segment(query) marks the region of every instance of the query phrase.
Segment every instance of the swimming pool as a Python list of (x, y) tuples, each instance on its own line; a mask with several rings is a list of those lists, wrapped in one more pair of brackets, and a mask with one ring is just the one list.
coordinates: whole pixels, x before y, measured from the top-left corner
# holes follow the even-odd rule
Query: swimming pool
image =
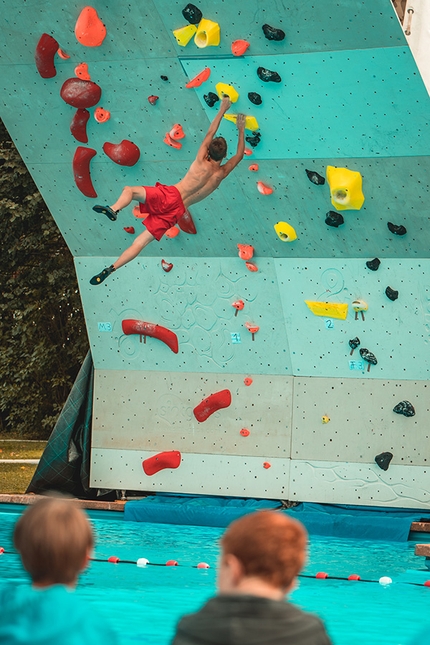
[[(123, 522), (121, 513), (89, 512), (97, 537), (95, 557), (104, 560), (113, 555), (125, 560), (135, 560), (143, 556), (151, 562), (163, 564), (170, 559), (178, 560), (179, 567), (149, 566), (143, 568), (123, 563), (94, 562), (81, 578), (77, 593), (96, 606), (101, 614), (114, 625), (121, 637), (121, 644), (168, 645), (179, 617), (197, 609), (215, 592), (215, 570), (218, 553), (218, 539), (223, 531), (216, 528)], [(363, 578), (375, 580), (386, 574), (394, 580), (388, 588), (372, 583), (301, 578), (299, 588), (290, 596), (296, 604), (319, 615), (324, 621), (335, 645), (371, 645), (376, 644), (407, 645), (412, 637), (429, 622), (430, 588), (412, 585), (430, 578), (430, 573), (414, 554), (414, 543), (379, 542), (311, 537), (309, 562), (304, 573), (311, 574), (324, 570), (333, 576), (345, 577), (355, 572)], [(1, 505), (0, 510), (0, 543), (8, 552), (13, 551), (11, 537), (13, 526), (22, 510), (23, 506)], [(0, 585), (13, 581), (22, 585), (26, 578), (16, 553), (5, 553), (0, 559)], [(209, 563), (212, 569), (202, 570), (194, 568), (201, 561)]]

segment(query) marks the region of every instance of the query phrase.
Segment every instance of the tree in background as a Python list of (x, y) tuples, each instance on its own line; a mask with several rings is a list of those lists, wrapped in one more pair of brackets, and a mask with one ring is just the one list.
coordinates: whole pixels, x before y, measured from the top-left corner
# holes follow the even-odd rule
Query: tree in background
[(0, 265), (0, 343), (0, 431), (24, 437), (47, 438), (52, 430), (88, 349), (88, 341), (72, 256), (64, 240), (4, 126), (0, 120), (0, 236), (1, 242)]

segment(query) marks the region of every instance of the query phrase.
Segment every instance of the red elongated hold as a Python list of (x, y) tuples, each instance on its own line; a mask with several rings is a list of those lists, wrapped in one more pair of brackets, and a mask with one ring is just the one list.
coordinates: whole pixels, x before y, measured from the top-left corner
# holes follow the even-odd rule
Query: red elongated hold
[(178, 227), (176, 226), (174, 226), (166, 230), (164, 235), (168, 238), (172, 239), (179, 235), (180, 231)]
[(135, 228), (132, 226), (128, 226), (130, 227), (124, 227), (124, 231), (130, 234), (135, 234)]
[(169, 134), (172, 139), (177, 140), (184, 138), (185, 138), (185, 134), (181, 125), (179, 124), (175, 124), (172, 128)]
[(318, 572), (315, 577), (318, 579), (327, 579), (329, 577), (327, 573), (325, 572)]
[(211, 72), (210, 68), (206, 67), (203, 71), (198, 74), (185, 85), (186, 88), (194, 88), (200, 86), (203, 82), (207, 81), (211, 73)]
[(151, 105), (155, 105), (159, 98), (158, 96), (152, 95), (148, 97), (148, 100)]
[(268, 195), (273, 193), (273, 189), (269, 186), (260, 181), (258, 181), (257, 184), (257, 188), (260, 193), (264, 195)]
[(258, 164), (252, 164), (249, 166), (249, 170), (255, 172), (259, 170), (259, 168)]
[(242, 244), (237, 244), (237, 246), (239, 253), (238, 253), (240, 258), (244, 260), (250, 260), (253, 256), (254, 252), (254, 248), (252, 245)]
[(172, 264), (174, 263), (168, 263), (163, 259), (162, 258), (161, 263), (162, 268), (166, 273), (171, 271), (174, 265)]
[(245, 147), (244, 151), (244, 155), (249, 156), (250, 156), (254, 153), (253, 152), (250, 148)]
[(56, 70), (54, 62), (55, 55), (60, 47), (58, 43), (50, 34), (43, 33), (37, 44), (35, 52), (35, 61), (38, 72), (42, 78), (51, 78), (56, 76)]
[(166, 562), (166, 566), (178, 566), (178, 562), (174, 560), (169, 560)]
[(353, 581), (359, 581), (361, 579), (359, 575), (355, 574), (352, 574), (348, 576), (348, 580)]
[(70, 57), (70, 56), (67, 52), (60, 48), (59, 47), (57, 52), (60, 58), (61, 58), (64, 60), (69, 59)]
[(66, 80), (61, 87), (60, 94), (61, 98), (68, 104), (77, 108), (88, 108), (97, 104), (100, 100), (102, 91), (99, 85), (89, 80), (83, 80), (75, 77)]
[(101, 107), (97, 107), (94, 112), (94, 116), (95, 120), (99, 123), (103, 123), (108, 121), (110, 118), (110, 112)]
[(97, 154), (95, 149), (78, 146), (73, 157), (73, 170), (75, 182), (78, 188), (85, 196), (93, 198), (97, 197), (97, 194), (93, 186), (90, 173), (90, 165), (91, 159)]
[(88, 143), (88, 138), (86, 130), (87, 123), (90, 117), (90, 112), (85, 108), (78, 108), (73, 118), (71, 123), (70, 128), (71, 133), (76, 140), (82, 143)]
[(247, 261), (246, 263), (246, 267), (249, 271), (254, 272), (258, 272), (258, 268), (254, 263)]
[(270, 462), (266, 462), (268, 461), (264, 462), (263, 463), (263, 467), (264, 469), (268, 469), (272, 467), (271, 466)]
[(193, 413), (198, 422), (203, 422), (209, 418), (214, 413), (220, 409), (229, 407), (232, 399), (230, 390), (226, 389), (215, 393), (204, 399), (199, 405), (194, 408)]
[(87, 6), (81, 12), (77, 20), (75, 27), (75, 35), (79, 43), (88, 47), (96, 47), (101, 45), (106, 35), (106, 28), (93, 7)]
[(245, 377), (244, 382), (245, 386), (249, 386), (253, 383), (253, 379), (250, 377)]
[(111, 556), (108, 558), (108, 562), (115, 563), (121, 562), (120, 561), (119, 557), (115, 556)]
[(190, 211), (186, 209), (184, 214), (177, 223), (181, 230), (189, 234), (194, 234), (192, 235), (198, 234), (192, 217)]
[(140, 157), (140, 150), (136, 144), (128, 140), (122, 140), (119, 144), (115, 144), (107, 142), (103, 143), (103, 150), (108, 157), (118, 165), (127, 166), (132, 166), (136, 164)]
[(146, 475), (151, 476), (164, 469), (174, 469), (178, 468), (181, 462), (181, 452), (174, 450), (172, 451), (167, 451), (159, 453), (148, 458), (143, 461), (142, 464), (143, 469)]
[(242, 56), (247, 50), (250, 46), (250, 44), (248, 41), (239, 39), (234, 41), (231, 46), (231, 50), (234, 56)]
[(77, 66), (76, 66), (74, 71), (76, 76), (77, 77), (83, 80), (91, 80), (90, 73), (89, 75), (88, 69), (88, 65), (85, 63), (81, 63)]
[(244, 428), (243, 427), (240, 431), (241, 436), (246, 437), (248, 437), (250, 435), (250, 431), (248, 429)]
[(197, 564), (197, 569), (206, 569), (210, 568), (210, 565), (204, 562), (201, 562)]
[(178, 149), (182, 148), (182, 144), (178, 141), (175, 141), (170, 135), (170, 133), (166, 133), (163, 142), (172, 147)]
[(147, 336), (156, 338), (165, 343), (174, 353), (178, 353), (178, 340), (176, 334), (170, 330), (160, 325), (139, 320), (133, 319), (124, 319), (122, 322), (122, 329), (124, 334), (129, 335), (135, 334), (146, 337)]

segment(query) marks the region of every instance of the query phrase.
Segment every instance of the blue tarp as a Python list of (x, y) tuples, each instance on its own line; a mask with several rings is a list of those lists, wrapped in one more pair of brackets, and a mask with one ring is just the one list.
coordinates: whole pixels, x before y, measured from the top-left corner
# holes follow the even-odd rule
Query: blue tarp
[(128, 521), (219, 527), (224, 528), (237, 518), (259, 509), (278, 509), (299, 520), (304, 524), (309, 534), (335, 537), (391, 541), (407, 541), (411, 523), (425, 517), (430, 518), (430, 512), (425, 510), (395, 509), (307, 503), (302, 503), (288, 510), (282, 510), (280, 502), (273, 500), (262, 500), (234, 498), (158, 494), (140, 500), (128, 502), (125, 506), (124, 519)]

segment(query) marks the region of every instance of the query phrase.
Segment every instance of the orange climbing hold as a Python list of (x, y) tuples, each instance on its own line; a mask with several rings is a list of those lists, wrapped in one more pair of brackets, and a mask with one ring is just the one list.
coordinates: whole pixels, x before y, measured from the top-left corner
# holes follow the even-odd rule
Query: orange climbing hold
[(231, 403), (231, 394), (230, 390), (226, 389), (215, 393), (204, 399), (199, 405), (194, 408), (193, 413), (198, 422), (204, 422), (207, 418), (220, 409), (229, 407)]
[(133, 216), (140, 219), (145, 219), (148, 215), (148, 213), (141, 213), (140, 210), (139, 205), (137, 205), (133, 207), (132, 212)]
[(254, 342), (254, 336), (259, 330), (260, 329), (259, 326), (258, 326), (253, 323), (246, 322), (245, 325), (245, 326), (252, 335), (252, 339)]
[(253, 383), (253, 379), (250, 377), (246, 377), (244, 380), (244, 382), (245, 386), (249, 386)]
[(241, 436), (246, 437), (250, 435), (250, 431), (248, 429), (244, 428), (243, 427), (240, 431)]
[(194, 88), (200, 86), (203, 82), (207, 81), (210, 76), (211, 72), (210, 68), (206, 67), (203, 71), (198, 74), (185, 85), (186, 88)]
[(166, 133), (165, 137), (163, 140), (163, 142), (172, 147), (176, 149), (180, 149), (182, 148), (182, 144), (178, 141), (175, 141), (170, 135), (170, 133)]
[(97, 107), (94, 112), (94, 116), (95, 120), (99, 123), (103, 123), (108, 121), (110, 118), (110, 112), (101, 107)]
[(263, 462), (263, 466), (265, 469), (269, 469), (271, 466), (272, 465), (268, 462)]
[(234, 56), (240, 56), (244, 55), (244, 54), (250, 46), (250, 44), (248, 41), (239, 39), (234, 41), (231, 46), (231, 50)]
[(239, 257), (244, 260), (249, 260), (253, 257), (254, 251), (254, 249), (252, 245), (241, 244), (237, 244), (237, 247), (239, 251)]
[(250, 156), (254, 153), (253, 152), (250, 148), (245, 147), (244, 151), (244, 155), (249, 156)]
[(258, 181), (257, 184), (257, 188), (260, 193), (264, 195), (269, 195), (273, 193), (273, 189), (269, 186), (260, 181)]
[(249, 271), (254, 272), (258, 272), (258, 268), (254, 263), (247, 261), (246, 262), (246, 267)]
[(257, 172), (259, 169), (259, 165), (257, 164), (252, 164), (249, 166), (249, 170), (255, 172)]
[(106, 28), (93, 7), (87, 6), (81, 12), (75, 26), (75, 35), (79, 43), (88, 47), (97, 47), (101, 45), (106, 35)]
[(90, 75), (88, 71), (88, 65), (85, 63), (80, 63), (80, 64), (76, 66), (74, 70), (75, 76), (83, 80), (85, 80), (90, 81), (91, 79)]
[(168, 451), (162, 452), (144, 460), (141, 464), (146, 475), (151, 476), (162, 470), (167, 468), (174, 469), (178, 468), (181, 462), (181, 452), (174, 450), (172, 451)]
[(70, 57), (70, 55), (62, 49), (60, 48), (58, 48), (57, 52), (60, 58), (61, 58), (64, 60), (69, 59)]
[(178, 227), (176, 226), (174, 226), (166, 230), (165, 235), (167, 238), (172, 239), (179, 235), (180, 231)]
[(172, 139), (177, 140), (181, 139), (185, 137), (185, 134), (181, 125), (179, 124), (175, 124), (169, 133), (169, 135)]
[(238, 300), (231, 304), (236, 309), (235, 314), (236, 317), (237, 315), (239, 310), (243, 310), (245, 304), (243, 300)]

